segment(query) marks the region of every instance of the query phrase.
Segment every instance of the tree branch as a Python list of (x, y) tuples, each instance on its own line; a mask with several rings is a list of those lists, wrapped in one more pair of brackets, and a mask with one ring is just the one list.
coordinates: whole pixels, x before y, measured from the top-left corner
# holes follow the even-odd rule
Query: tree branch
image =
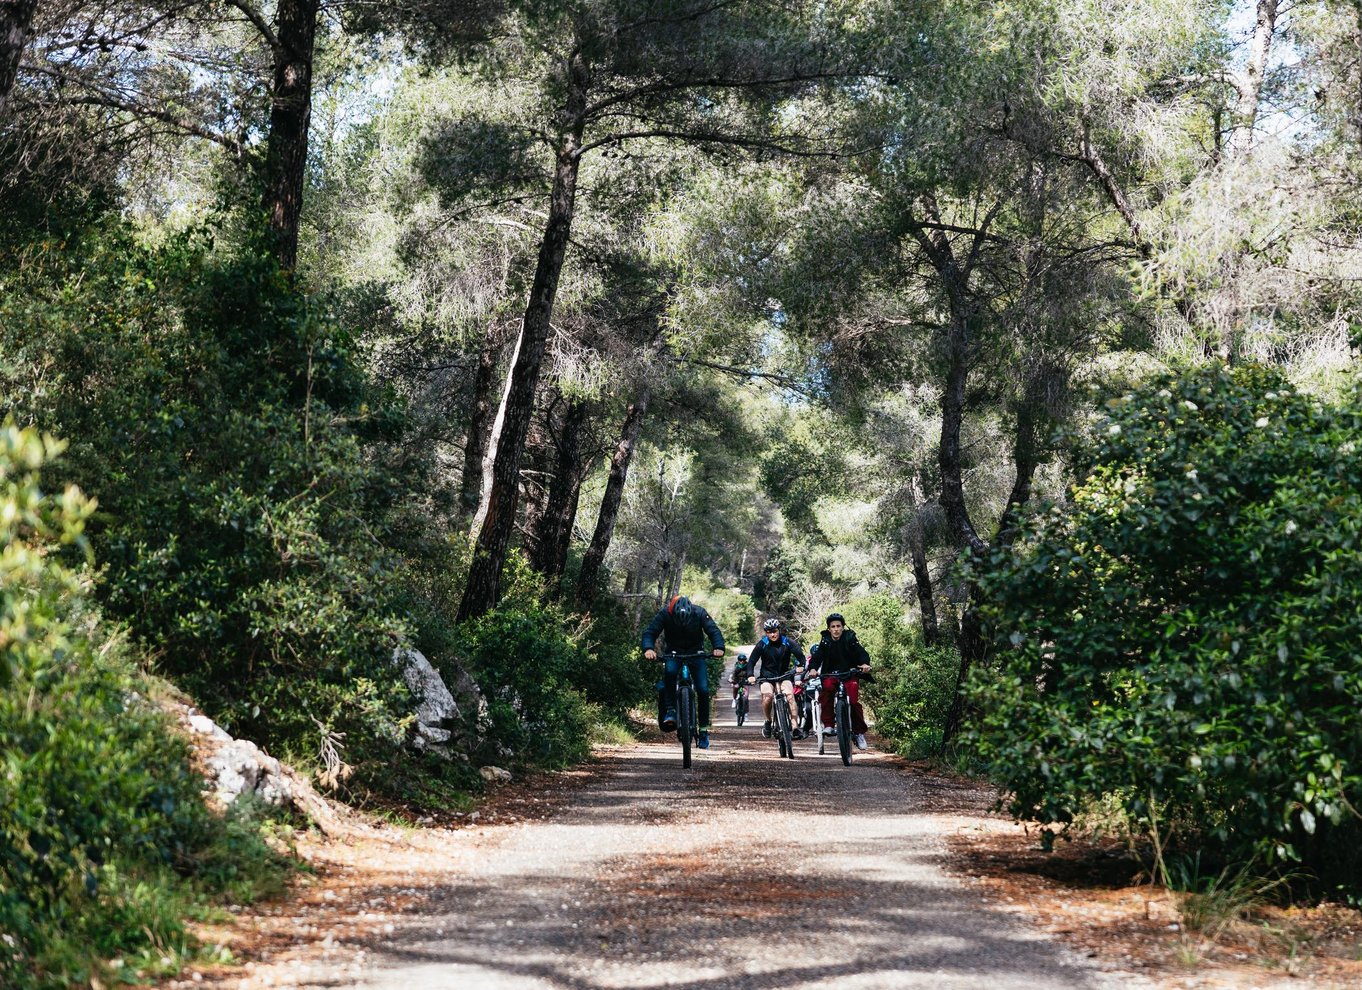
[(225, 0), (228, 4), (240, 11), (257, 30), (276, 56), (283, 54), (283, 46), (278, 37), (259, 9), (248, 0)]
[(829, 151), (807, 151), (789, 147), (775, 142), (759, 139), (712, 133), (659, 129), (655, 130), (613, 133), (583, 145), (575, 153), (579, 158), (587, 152), (603, 146), (616, 144), (628, 140), (651, 138), (660, 138), (693, 142), (699, 144), (719, 144), (768, 150), (799, 157), (816, 158), (840, 158), (842, 153)]

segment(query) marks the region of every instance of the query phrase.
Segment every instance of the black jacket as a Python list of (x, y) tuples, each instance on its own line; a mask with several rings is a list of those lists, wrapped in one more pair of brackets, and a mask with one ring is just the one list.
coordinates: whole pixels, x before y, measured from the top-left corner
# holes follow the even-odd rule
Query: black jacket
[(709, 639), (712, 649), (722, 650), (725, 646), (722, 634), (714, 621), (702, 607), (692, 603), (692, 617), (689, 624), (681, 624), (669, 613), (666, 607), (659, 610), (642, 634), (642, 650), (654, 649), (658, 635), (664, 636), (667, 651), (682, 653), (703, 652), (705, 636)]
[(838, 673), (847, 671), (870, 662), (867, 651), (860, 645), (853, 630), (846, 628), (839, 639), (835, 640), (824, 630), (817, 649), (810, 661), (810, 667), (824, 673)]
[(804, 653), (799, 644), (782, 635), (774, 645), (767, 637), (763, 637), (749, 655), (749, 676), (759, 678), (780, 676), (796, 666), (802, 666), (805, 661)]

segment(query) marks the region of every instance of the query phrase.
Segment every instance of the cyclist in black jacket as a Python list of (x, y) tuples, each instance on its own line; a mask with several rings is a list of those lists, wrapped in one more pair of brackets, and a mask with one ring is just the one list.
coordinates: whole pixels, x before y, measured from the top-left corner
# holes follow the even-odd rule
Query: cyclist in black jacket
[[(749, 683), (755, 683), (758, 678), (777, 677), (803, 668), (805, 661), (804, 653), (798, 643), (785, 636), (782, 631), (783, 625), (779, 619), (768, 618), (763, 624), (764, 637), (755, 647), (749, 657), (751, 668)], [(775, 684), (763, 683), (761, 688), (764, 717), (763, 736), (770, 739), (772, 733), (772, 707), (775, 691)], [(792, 679), (787, 679), (780, 682), (781, 693), (786, 696), (791, 712), (792, 724), (798, 725), (799, 720)], [(803, 738), (804, 732), (797, 730), (793, 733), (796, 738)]]
[[(668, 650), (677, 653), (702, 653), (705, 637), (709, 639), (713, 657), (724, 656), (724, 640), (721, 632), (705, 609), (684, 596), (677, 596), (658, 612), (643, 632), (641, 644), (647, 659), (655, 661), (658, 657), (655, 647), (658, 636), (663, 635)], [(707, 663), (702, 661), (690, 664), (699, 701), (697, 722), (699, 731), (698, 747), (704, 749), (709, 748), (710, 698)], [(662, 729), (669, 732), (676, 730), (676, 696), (679, 662), (668, 658), (664, 666)]]
[[(827, 616), (826, 626), (810, 665), (824, 675), (851, 671), (870, 672), (869, 654), (860, 644), (853, 630), (846, 627), (844, 617), (837, 612)], [(846, 688), (850, 703), (852, 727), (856, 748), (864, 750), (868, 747), (865, 735), (868, 728), (864, 718), (863, 706), (859, 702), (857, 680), (847, 680)], [(822, 731), (827, 736), (835, 733), (833, 708), (838, 682), (836, 678), (823, 676), (820, 694)]]

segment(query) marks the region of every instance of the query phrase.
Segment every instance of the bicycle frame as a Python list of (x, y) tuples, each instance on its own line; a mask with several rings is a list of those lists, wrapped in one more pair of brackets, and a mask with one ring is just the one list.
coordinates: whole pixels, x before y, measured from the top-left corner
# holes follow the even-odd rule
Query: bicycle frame
[[(819, 675), (820, 679), (824, 677), (837, 679), (838, 683), (833, 701), (835, 735), (838, 741), (839, 754), (845, 766), (850, 766), (852, 761), (850, 710), (850, 699), (846, 687), (846, 681), (858, 679), (862, 672), (858, 670), (835, 672)], [(824, 754), (825, 740), (822, 730), (820, 716), (819, 755)]]
[(792, 681), (796, 671), (792, 668), (778, 677), (757, 678), (757, 684), (769, 683), (773, 685), (772, 712), (774, 727), (773, 736), (776, 737), (781, 758), (793, 758), (792, 724), (794, 717), (790, 710), (790, 703), (794, 696), (786, 696), (779, 687), (780, 682)]
[(682, 748), (683, 768), (690, 768), (692, 764), (692, 747), (699, 739), (698, 714), (698, 699), (690, 669), (691, 661), (707, 662), (708, 654), (702, 652), (658, 654), (662, 661), (678, 661), (676, 692), (677, 724), (676, 733)]

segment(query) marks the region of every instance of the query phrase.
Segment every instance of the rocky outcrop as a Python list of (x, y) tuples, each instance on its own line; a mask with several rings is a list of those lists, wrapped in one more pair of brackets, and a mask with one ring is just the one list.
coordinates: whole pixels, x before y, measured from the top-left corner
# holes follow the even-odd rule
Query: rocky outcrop
[(196, 766), (205, 778), (205, 792), (211, 803), (225, 809), (241, 799), (256, 800), (271, 806), (289, 809), (309, 819), (326, 833), (335, 831), (339, 823), (335, 809), (321, 796), (301, 774), (270, 756), (250, 741), (234, 738), (207, 716), (187, 704), (172, 702), (168, 706), (185, 731), (194, 750)]
[(486, 702), (475, 681), (460, 667), (454, 665), (449, 685), (420, 650), (408, 647), (394, 651), (394, 663), (401, 665), (403, 678), (416, 701), (417, 724), (412, 744), (417, 748), (465, 759), (477, 747), (479, 740), (478, 727), (486, 712)]

